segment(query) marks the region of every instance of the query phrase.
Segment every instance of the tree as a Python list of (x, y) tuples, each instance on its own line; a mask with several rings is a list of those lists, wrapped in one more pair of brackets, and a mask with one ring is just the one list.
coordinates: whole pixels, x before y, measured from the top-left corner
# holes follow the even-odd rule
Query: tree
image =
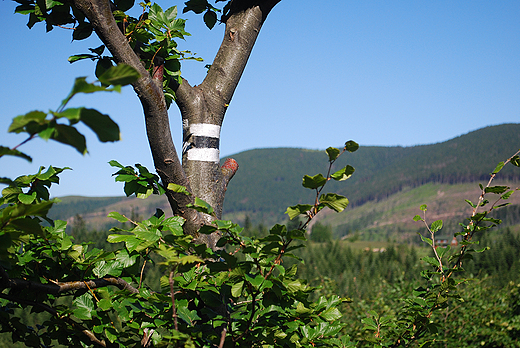
[[(96, 74), (100, 73), (115, 62), (129, 65), (139, 72), (140, 78), (132, 84), (143, 108), (147, 134), (155, 168), (165, 186), (171, 183), (185, 187), (192, 195), (187, 195), (170, 190), (166, 192), (173, 213), (186, 219), (184, 231), (194, 236), (204, 223), (210, 222), (215, 218), (187, 207), (197, 196), (215, 208), (215, 217), (220, 219), (227, 184), (238, 168), (238, 164), (230, 159), (221, 169), (218, 155), (220, 131), (227, 107), (243, 72), (259, 32), (269, 13), (280, 0), (251, 0), (217, 1), (226, 3), (221, 11), (205, 0), (186, 1), (184, 12), (204, 13), (204, 21), (211, 29), (218, 20), (225, 23), (225, 33), (221, 46), (202, 83), (194, 87), (180, 76), (180, 59), (186, 55), (176, 49), (175, 39), (184, 36), (184, 21), (176, 18), (177, 10), (173, 7), (165, 11), (155, 4), (146, 4), (140, 18), (134, 18), (124, 13), (134, 7), (134, 1), (76, 0), (41, 2), (30, 0), (16, 0), (20, 4), (15, 11), (29, 15), (29, 28), (39, 21), (45, 21), (49, 31), (55, 26), (74, 25), (73, 39), (79, 40), (89, 37), (93, 30), (113, 56), (101, 57), (104, 48), (93, 50), (98, 59)], [(182, 164), (175, 148), (169, 126), (168, 108), (173, 98), (179, 109), (183, 123), (183, 141)], [(219, 236), (199, 236), (206, 244), (214, 247)], [(70, 57), (74, 60), (96, 57), (94, 54)], [(217, 13), (222, 13), (219, 19)]]
[[(301, 247), (292, 241), (305, 239), (305, 231), (316, 214), (326, 207), (341, 213), (349, 203), (346, 197), (322, 191), (330, 180), (342, 181), (351, 177), (355, 169), (349, 165), (332, 173), (333, 164), (342, 153), (357, 151), (358, 144), (349, 140), (342, 150), (330, 147), (326, 150), (329, 166), (326, 175), (303, 176), (302, 185), (316, 193), (313, 204), (300, 204), (287, 208), (288, 218), (305, 217), (290, 227), (278, 224), (271, 228), (268, 236), (259, 239), (242, 236), (240, 226), (220, 219), (226, 186), (239, 166), (231, 159), (220, 168), (217, 154), (219, 133), (223, 118), (258, 33), (268, 14), (278, 1), (231, 0), (223, 7), (221, 20), (227, 24), (224, 40), (204, 82), (195, 88), (181, 78), (179, 59), (190, 53), (179, 52), (173, 39), (185, 35), (183, 21), (178, 19), (175, 6), (164, 11), (158, 5), (142, 4), (144, 12), (138, 19), (124, 13), (133, 6), (133, 1), (78, 0), (64, 1), (19, 0), (18, 12), (29, 14), (29, 26), (46, 20), (48, 30), (57, 25), (71, 24), (75, 26), (73, 39), (86, 39), (94, 30), (104, 44), (88, 54), (73, 56), (70, 60), (95, 59), (98, 83), (88, 83), (80, 77), (57, 111), (35, 111), (15, 118), (8, 131), (29, 133), (28, 141), (38, 136), (74, 146), (81, 154), (87, 150), (84, 139), (72, 125), (81, 121), (95, 131), (101, 141), (118, 141), (118, 127), (109, 117), (91, 109), (65, 107), (76, 93), (117, 90), (122, 85), (132, 83), (143, 107), (149, 141), (158, 177), (139, 164), (136, 169), (111, 160), (111, 165), (118, 168), (116, 180), (125, 182), (125, 193), (145, 198), (153, 192), (166, 193), (175, 216), (167, 219), (161, 210), (144, 221), (135, 221), (116, 212), (108, 215), (121, 223), (131, 223), (131, 228), (112, 228), (107, 241), (119, 246), (113, 251), (90, 249), (88, 243), (75, 244), (65, 232), (66, 222), (47, 219), (47, 212), (57, 200), (50, 199), (48, 188), (59, 181), (58, 175), (67, 168), (41, 168), (38, 173), (0, 181), (8, 186), (2, 193), (0, 213), (0, 281), (0, 329), (11, 331), (14, 338), (33, 346), (50, 345), (54, 340), (70, 346), (89, 345), (109, 346), (228, 347), (244, 346), (271, 347), (351, 347), (350, 336), (339, 334), (345, 327), (338, 306), (349, 300), (335, 296), (321, 296), (314, 302), (308, 298), (315, 289), (296, 277), (296, 265), (288, 267), (282, 264), (283, 257), (297, 257), (290, 252)], [(490, 186), (494, 176), (508, 162), (520, 165), (517, 153), (497, 167), (477, 203), (463, 232), (464, 246), (446, 261), (449, 249), (435, 249), (435, 235), (442, 227), (442, 220), (426, 224), (426, 205), (420, 207), (425, 217), (417, 215), (414, 220), (423, 222), (431, 236), (421, 238), (431, 246), (435, 257), (424, 257), (431, 269), (424, 272), (430, 286), (417, 289), (403, 309), (404, 318), (393, 323), (389, 317), (370, 312), (363, 329), (376, 333), (374, 343), (397, 347), (417, 340), (422, 345), (431, 341), (427, 334), (437, 333), (437, 326), (429, 320), (433, 313), (448, 306), (448, 301), (457, 297), (455, 275), (467, 257), (474, 234), (501, 222), (486, 216), (499, 201), (508, 199), (515, 191), (505, 186)], [(185, 127), (182, 165), (177, 155), (169, 130), (167, 109), (172, 100), (179, 106)], [(46, 332), (41, 334), (25, 327), (13, 310), (13, 305), (53, 315), (46, 323)], [(188, 0), (185, 9), (204, 14), (204, 20), (210, 28), (217, 20), (217, 9), (204, 0)], [(164, 268), (160, 291), (153, 291), (143, 283), (144, 270), (150, 262)], [(478, 212), (488, 201), (483, 198), (488, 193), (501, 195), (488, 211)], [(7, 154), (31, 159), (16, 148), (0, 147), (0, 157)], [(101, 56), (106, 46), (112, 57)], [(59, 301), (70, 296), (69, 306)], [(61, 119), (69, 120), (69, 125), (57, 123)]]

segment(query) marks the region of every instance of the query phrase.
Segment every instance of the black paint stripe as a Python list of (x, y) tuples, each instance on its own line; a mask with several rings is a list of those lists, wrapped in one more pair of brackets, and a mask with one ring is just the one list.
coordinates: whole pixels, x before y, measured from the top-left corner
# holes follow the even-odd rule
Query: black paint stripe
[(220, 140), (219, 138), (208, 137), (202, 136), (193, 136), (192, 135), (191, 140), (192, 147), (199, 148), (211, 148), (218, 149)]
[(187, 152), (189, 150), (193, 148), (202, 148), (219, 149), (219, 145), (220, 139), (218, 138), (209, 137), (201, 136), (192, 136), (191, 135), (190, 140), (187, 144), (185, 141), (183, 148), (183, 154)]

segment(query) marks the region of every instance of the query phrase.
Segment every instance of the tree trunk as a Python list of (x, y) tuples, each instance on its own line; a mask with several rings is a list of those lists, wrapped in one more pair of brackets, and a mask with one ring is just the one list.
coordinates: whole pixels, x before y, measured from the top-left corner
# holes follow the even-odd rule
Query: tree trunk
[[(74, 0), (75, 6), (83, 12), (100, 38), (118, 63), (126, 63), (141, 72), (141, 78), (132, 85), (143, 107), (148, 138), (156, 170), (165, 186), (172, 183), (187, 187), (193, 196), (168, 191), (167, 194), (173, 213), (187, 219), (184, 228), (186, 233), (197, 236), (198, 241), (205, 243), (214, 249), (219, 235), (198, 235), (197, 231), (202, 225), (221, 218), (224, 196), (228, 182), (239, 167), (232, 159), (221, 167), (219, 153), (220, 129), (227, 108), (242, 74), (259, 32), (269, 12), (281, 0), (231, 0), (230, 10), (225, 19), (226, 26), (224, 38), (214, 61), (205, 79), (199, 86), (193, 87), (185, 79), (176, 88), (176, 101), (181, 113), (183, 124), (183, 135), (182, 166), (177, 155), (170, 131), (168, 113), (162, 89), (162, 77), (161, 70), (152, 76), (144, 67), (115, 22), (108, 0)], [(185, 206), (194, 201), (194, 196), (201, 198), (214, 208), (215, 216), (205, 216)]]

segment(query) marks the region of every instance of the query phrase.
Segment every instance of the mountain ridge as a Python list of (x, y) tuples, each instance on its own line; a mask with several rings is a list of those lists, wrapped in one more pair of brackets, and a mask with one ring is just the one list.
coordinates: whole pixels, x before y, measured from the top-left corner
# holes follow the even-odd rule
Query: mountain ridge
[[(520, 124), (505, 124), (483, 128), (440, 143), (407, 147), (362, 146), (354, 153), (345, 153), (335, 164), (333, 170), (337, 170), (350, 163), (357, 170), (350, 179), (343, 182), (329, 182), (326, 188), (327, 192), (336, 192), (349, 198), (351, 203), (348, 212), (367, 203), (383, 201), (401, 192), (414, 189), (430, 183), (452, 185), (458, 185), (486, 180), (498, 162), (506, 160), (520, 148)], [(224, 218), (244, 222), (247, 215), (253, 223), (271, 224), (284, 221), (286, 207), (297, 204), (313, 203), (314, 193), (301, 185), (303, 175), (325, 174), (328, 167), (328, 158), (324, 151), (292, 148), (269, 148), (249, 150), (231, 156), (239, 163), (240, 168), (228, 187), (224, 204)], [(143, 201), (136, 198), (106, 197), (85, 199), (67, 197), (51, 211), (51, 217), (72, 220), (73, 216), (80, 214), (88, 221), (88, 215), (96, 213), (90, 209), (97, 206), (96, 224), (100, 228), (108, 225), (111, 221), (99, 219), (100, 213), (116, 210), (124, 214), (132, 214), (147, 217), (155, 212), (156, 206), (168, 213), (169, 209), (165, 198), (156, 196)], [(520, 182), (520, 169), (510, 166), (505, 168), (498, 179), (513, 184)], [(336, 235), (344, 235), (340, 227)], [(334, 222), (335, 227), (345, 224)]]

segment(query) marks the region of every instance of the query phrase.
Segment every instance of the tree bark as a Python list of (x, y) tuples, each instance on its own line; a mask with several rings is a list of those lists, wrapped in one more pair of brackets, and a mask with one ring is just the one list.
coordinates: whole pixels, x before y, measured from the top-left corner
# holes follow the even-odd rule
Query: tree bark
[[(133, 85), (134, 89), (142, 104), (144, 113), (147, 135), (156, 170), (165, 186), (170, 183), (174, 183), (187, 187), (191, 191), (190, 186), (177, 154), (170, 131), (168, 114), (160, 79), (154, 79), (144, 67), (139, 58), (129, 44), (127, 39), (122, 33), (117, 25), (111, 11), (109, 0), (74, 0), (74, 5), (85, 14), (98, 36), (112, 54), (116, 62), (128, 64), (137, 70), (142, 75)], [(167, 196), (174, 214), (181, 216), (187, 220), (184, 227), (186, 233), (195, 235), (204, 222), (196, 210), (186, 208), (186, 204), (193, 203), (193, 198), (184, 194), (167, 191)]]
[[(231, 0), (230, 10), (225, 19), (226, 25), (224, 38), (214, 61), (205, 79), (199, 86), (193, 87), (185, 80), (175, 88), (176, 99), (183, 121), (183, 137), (182, 166), (178, 157), (170, 131), (168, 113), (162, 89), (162, 74), (154, 72), (153, 76), (147, 71), (114, 20), (108, 0), (73, 0), (76, 7), (81, 10), (92, 25), (96, 33), (112, 54), (116, 62), (128, 64), (140, 72), (141, 76), (133, 85), (143, 107), (147, 134), (156, 170), (165, 186), (172, 183), (187, 187), (193, 196), (168, 191), (167, 194), (173, 213), (187, 219), (183, 230), (214, 249), (219, 236), (215, 234), (210, 236), (197, 234), (198, 229), (204, 224), (221, 218), (225, 191), (227, 184), (238, 168), (237, 162), (229, 162), (220, 168), (219, 144), (220, 140), (220, 129), (227, 108), (243, 72), (259, 32), (269, 12), (281, 0)], [(214, 208), (215, 216), (204, 215), (185, 206), (194, 202), (194, 196), (201, 198)]]
[[(224, 37), (218, 52), (203, 82), (198, 86), (192, 87), (185, 81), (176, 88), (176, 102), (181, 112), (183, 123), (183, 167), (194, 190), (196, 195), (207, 202), (214, 208), (217, 218), (221, 218), (224, 196), (227, 185), (222, 183), (227, 180), (223, 175), (223, 170), (219, 170), (219, 154), (220, 132), (225, 113), (244, 70), (260, 30), (269, 12), (281, 0), (260, 1), (244, 1), (234, 0), (225, 21), (226, 25)], [(234, 166), (234, 171), (239, 168), (235, 161)], [(211, 221), (211, 217), (206, 216), (207, 221)]]

